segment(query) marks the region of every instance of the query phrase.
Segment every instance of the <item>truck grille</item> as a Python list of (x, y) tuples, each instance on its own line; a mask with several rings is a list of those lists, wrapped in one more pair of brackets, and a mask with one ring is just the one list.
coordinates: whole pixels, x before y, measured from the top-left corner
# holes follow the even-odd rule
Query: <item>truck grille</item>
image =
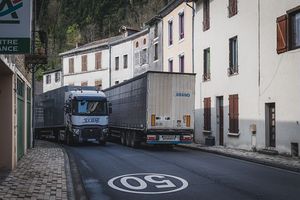
[(95, 138), (96, 136), (100, 136), (101, 132), (101, 130), (99, 129), (83, 129), (82, 132), (82, 137), (85, 138)]

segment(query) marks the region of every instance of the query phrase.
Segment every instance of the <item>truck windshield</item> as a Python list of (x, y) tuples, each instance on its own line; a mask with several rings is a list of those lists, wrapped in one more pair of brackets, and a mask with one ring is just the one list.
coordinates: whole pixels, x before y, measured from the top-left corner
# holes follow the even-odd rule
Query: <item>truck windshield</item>
[(106, 115), (108, 114), (107, 109), (107, 102), (101, 101), (93, 101), (82, 100), (78, 101), (73, 101), (73, 114), (76, 115), (95, 116), (101, 116)]

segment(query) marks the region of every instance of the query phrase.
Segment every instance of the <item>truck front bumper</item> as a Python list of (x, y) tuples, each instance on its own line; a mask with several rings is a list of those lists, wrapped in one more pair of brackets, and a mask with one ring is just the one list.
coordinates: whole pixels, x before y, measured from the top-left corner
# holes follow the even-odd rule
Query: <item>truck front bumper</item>
[(106, 127), (83, 127), (79, 129), (78, 133), (75, 133), (73, 130), (73, 135), (77, 141), (77, 142), (82, 143), (82, 142), (99, 141), (106, 141), (106, 140), (108, 136), (108, 128)]

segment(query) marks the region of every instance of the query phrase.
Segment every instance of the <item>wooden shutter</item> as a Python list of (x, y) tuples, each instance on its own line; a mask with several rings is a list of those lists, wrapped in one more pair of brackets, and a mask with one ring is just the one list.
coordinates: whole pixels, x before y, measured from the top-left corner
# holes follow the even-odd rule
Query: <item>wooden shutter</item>
[(75, 59), (71, 58), (69, 60), (69, 73), (74, 73), (74, 60)]
[(231, 17), (237, 14), (237, 0), (229, 0), (228, 13), (229, 11), (229, 17)]
[(87, 56), (85, 55), (81, 57), (82, 59), (82, 71), (87, 71)]
[(211, 130), (211, 98), (204, 98), (204, 130), (209, 131)]
[(210, 27), (210, 0), (204, 0), (203, 5), (203, 31), (205, 31), (209, 29)]
[(97, 69), (101, 69), (102, 67), (102, 52), (98, 52), (100, 53), (96, 53), (95, 56), (95, 68)]
[(238, 133), (239, 131), (239, 118), (238, 99), (238, 95), (230, 95), (229, 98), (229, 132), (232, 133)]
[(287, 37), (287, 15), (283, 15), (283, 16), (277, 18), (277, 53), (280, 54), (286, 52), (288, 50)]

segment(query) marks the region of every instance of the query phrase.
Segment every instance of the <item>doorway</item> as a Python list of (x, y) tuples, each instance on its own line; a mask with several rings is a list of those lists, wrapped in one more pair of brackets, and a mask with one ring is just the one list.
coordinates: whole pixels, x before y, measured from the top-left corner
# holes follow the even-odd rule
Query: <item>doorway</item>
[(266, 111), (265, 123), (266, 131), (266, 145), (269, 147), (276, 147), (276, 114), (275, 103), (266, 103), (265, 109)]
[(219, 96), (218, 98), (217, 96), (217, 102), (216, 100), (217, 104), (217, 126), (219, 138), (219, 145), (223, 146), (224, 144), (224, 109), (223, 100), (223, 96)]

